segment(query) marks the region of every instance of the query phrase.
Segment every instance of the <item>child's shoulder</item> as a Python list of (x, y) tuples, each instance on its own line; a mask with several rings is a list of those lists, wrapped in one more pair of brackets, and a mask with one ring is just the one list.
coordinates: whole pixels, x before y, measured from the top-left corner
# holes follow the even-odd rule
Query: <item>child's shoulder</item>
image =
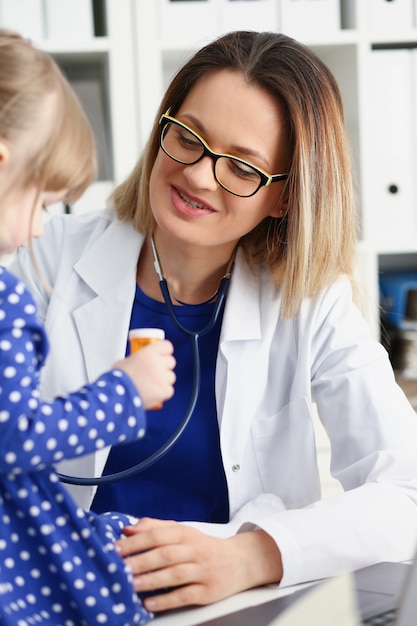
[(27, 314), (36, 313), (36, 306), (30, 293), (25, 284), (5, 267), (0, 267), (0, 308), (6, 308), (15, 306), (24, 308)]
[(3, 296), (5, 292), (15, 292), (20, 295), (25, 293), (29, 294), (27, 288), (21, 280), (9, 271), (6, 267), (0, 266), (0, 293), (3, 292)]

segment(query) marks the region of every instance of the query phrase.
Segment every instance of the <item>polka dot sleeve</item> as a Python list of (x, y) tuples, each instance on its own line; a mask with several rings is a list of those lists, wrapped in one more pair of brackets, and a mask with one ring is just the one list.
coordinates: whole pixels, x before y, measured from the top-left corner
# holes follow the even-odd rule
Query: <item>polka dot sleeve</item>
[(37, 316), (34, 301), (24, 285), (8, 272), (0, 267), (0, 472), (29, 471), (92, 452), (110, 445), (126, 442), (143, 436), (145, 429), (145, 413), (139, 396), (130, 378), (121, 370), (114, 370), (102, 376), (94, 383), (86, 386), (79, 391), (49, 402), (41, 402), (39, 398), (39, 375), (48, 351), (48, 345), (44, 330)]

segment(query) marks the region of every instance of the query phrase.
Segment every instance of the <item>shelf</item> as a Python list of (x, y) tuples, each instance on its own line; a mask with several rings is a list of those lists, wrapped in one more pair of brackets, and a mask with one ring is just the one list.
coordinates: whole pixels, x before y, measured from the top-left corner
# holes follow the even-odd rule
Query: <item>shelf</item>
[(375, 246), (375, 249), (378, 255), (389, 256), (416, 254), (417, 252), (417, 240), (409, 240), (411, 241), (401, 243), (401, 246), (395, 245), (390, 246), (389, 243), (383, 246), (379, 245)]
[(367, 38), (372, 46), (384, 47), (406, 47), (410, 46), (414, 47), (417, 46), (417, 29), (413, 28), (405, 31), (399, 31), (391, 30), (388, 32), (381, 32), (377, 33), (372, 31), (367, 31), (366, 34)]
[(56, 57), (61, 57), (78, 59), (89, 58), (103, 58), (108, 54), (112, 47), (112, 41), (107, 37), (96, 37), (80, 42), (74, 41), (62, 42), (51, 40), (44, 40), (38, 43), (39, 47), (48, 53)]

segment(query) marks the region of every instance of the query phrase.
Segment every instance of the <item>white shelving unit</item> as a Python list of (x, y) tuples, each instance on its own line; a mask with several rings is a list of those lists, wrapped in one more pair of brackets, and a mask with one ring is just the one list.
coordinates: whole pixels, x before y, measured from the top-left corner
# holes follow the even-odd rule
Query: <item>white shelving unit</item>
[[(225, 0), (91, 0), (95, 10), (101, 14), (100, 33), (81, 41), (75, 29), (63, 40), (43, 39), (37, 43), (65, 66), (97, 72), (104, 87), (108, 145), (100, 152), (110, 160), (110, 175), (92, 185), (73, 210), (82, 211), (102, 207), (109, 191), (129, 173), (146, 141), (164, 90), (174, 72), (195, 51), (214, 37), (234, 28), (285, 31), (281, 24), (283, 4), (301, 5), (302, 11), (324, 10), (323, 16), (339, 14), (339, 23), (310, 19), (308, 28), (299, 26), (300, 19), (286, 32), (312, 47), (332, 69), (341, 87), (355, 162), (361, 218), (359, 277), (364, 287), (364, 311), (376, 337), (379, 337), (379, 270), (402, 267), (417, 267), (417, 183), (413, 175), (417, 162), (417, 0), (299, 0)], [(414, 76), (410, 76), (412, 102), (409, 135), (411, 150), (407, 167), (399, 168), (402, 176), (408, 167), (406, 184), (384, 181), (383, 170), (393, 153), (389, 145), (375, 141), (379, 109), (374, 89), (376, 70), (374, 61), (380, 49), (408, 51), (413, 58), (411, 66), (416, 68)], [(380, 137), (392, 136), (394, 142), (400, 123), (404, 124), (401, 96), (397, 98), (387, 79), (380, 99), (388, 113), (380, 121)], [(413, 198), (407, 209), (402, 195), (407, 184), (413, 191)], [(387, 186), (398, 189), (396, 194), (387, 191)], [(391, 113), (386, 106), (391, 101)], [(36, 0), (18, 0), (32, 3)]]
[(96, 209), (104, 206), (105, 200), (114, 185), (126, 177), (136, 162), (139, 148), (138, 123), (135, 82), (135, 67), (136, 57), (132, 24), (132, 0), (102, 0), (94, 3), (95, 10), (100, 12), (101, 20), (101, 32), (96, 36), (83, 42), (69, 38), (64, 43), (49, 38), (41, 43), (42, 48), (53, 55), (68, 71), (71, 79), (71, 68), (76, 68), (76, 75), (84, 66), (90, 74), (96, 70), (102, 87), (103, 104), (106, 138), (104, 145), (98, 141), (99, 163), (104, 151), (109, 171), (104, 178), (100, 177), (76, 204), (73, 208), (75, 212)]

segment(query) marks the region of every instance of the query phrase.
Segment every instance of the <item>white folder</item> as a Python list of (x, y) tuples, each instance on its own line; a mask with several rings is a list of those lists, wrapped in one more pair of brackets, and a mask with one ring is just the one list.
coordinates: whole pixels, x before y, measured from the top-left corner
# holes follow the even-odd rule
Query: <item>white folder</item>
[(375, 226), (374, 232), (369, 234), (376, 242), (380, 250), (405, 249), (408, 242), (414, 242), (417, 235), (417, 213), (415, 202), (414, 180), (416, 176), (415, 167), (415, 139), (413, 130), (416, 118), (413, 103), (412, 51), (405, 49), (397, 50), (373, 50), (370, 61), (371, 77), (370, 125), (371, 153), (370, 169), (371, 173), (371, 210), (375, 216), (372, 222)]
[(414, 0), (368, 0), (368, 23), (371, 30), (376, 31), (386, 31), (402, 29), (410, 29), (413, 27), (414, 17), (413, 4)]
[(5, 28), (16, 31), (23, 36), (36, 41), (41, 41), (45, 35), (44, 13), (43, 0), (0, 0), (0, 25)]
[(341, 28), (340, 0), (280, 0), (280, 29), (286, 34), (296, 37), (314, 36), (316, 34), (333, 33)]
[(92, 0), (45, 0), (46, 35), (50, 39), (57, 41), (82, 41), (90, 39), (94, 36), (94, 24)]
[(239, 30), (276, 31), (280, 30), (279, 25), (279, 16), (278, 3), (274, 0), (221, 0), (220, 7), (220, 24), (222, 32), (228, 32), (234, 30)]

